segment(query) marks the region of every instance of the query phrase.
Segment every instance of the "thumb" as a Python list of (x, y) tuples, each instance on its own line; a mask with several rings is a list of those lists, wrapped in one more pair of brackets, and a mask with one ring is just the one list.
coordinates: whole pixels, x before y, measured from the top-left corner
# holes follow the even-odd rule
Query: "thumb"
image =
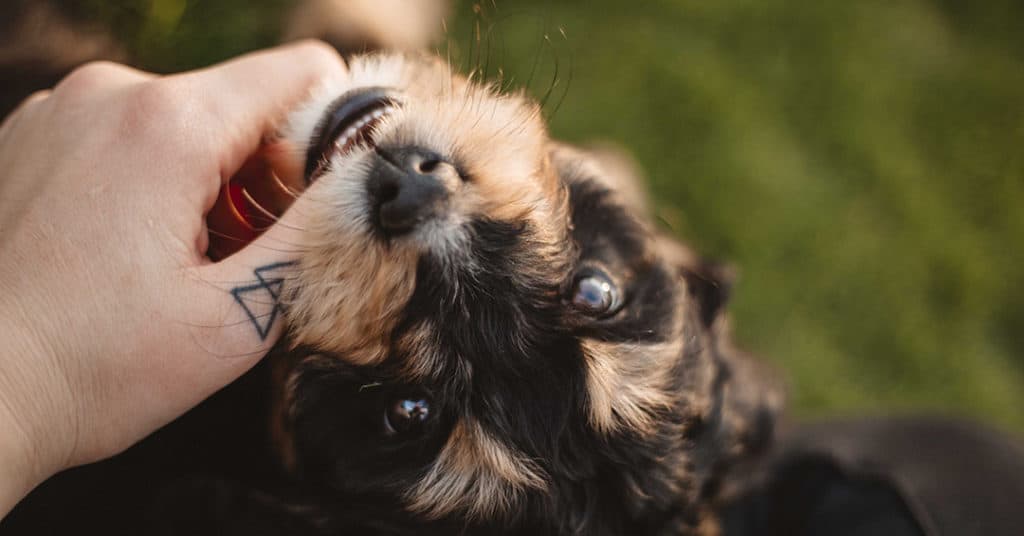
[[(200, 353), (220, 357), (217, 371), (205, 371), (213, 389), (220, 388), (246, 371), (267, 353), (280, 338), (284, 329), (282, 292), (298, 269), (298, 259), (309, 246), (307, 237), (308, 201), (300, 196), (277, 220), (243, 248), (217, 263), (204, 265), (193, 269), (193, 286), (186, 313), (196, 327), (193, 337), (202, 348)], [(238, 240), (247, 241), (246, 230), (238, 224), (252, 223), (252, 219), (236, 214), (241, 220), (234, 223), (235, 229), (226, 233), (217, 229), (215, 215), (212, 211), (209, 219), (212, 253), (219, 248), (224, 251), (236, 248)]]

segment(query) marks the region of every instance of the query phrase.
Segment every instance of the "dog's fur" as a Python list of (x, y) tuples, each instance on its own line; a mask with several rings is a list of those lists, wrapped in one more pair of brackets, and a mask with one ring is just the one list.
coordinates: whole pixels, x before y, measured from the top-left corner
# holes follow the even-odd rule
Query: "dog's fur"
[[(778, 391), (754, 362), (731, 346), (723, 308), (729, 292), (728, 270), (702, 260), (653, 225), (632, 167), (613, 151), (574, 148), (549, 140), (538, 105), (522, 94), (501, 94), (491, 87), (453, 74), (440, 59), (407, 54), (358, 56), (350, 60), (350, 76), (324, 84), (283, 126), (281, 142), (295, 159), (304, 158), (332, 101), (352, 89), (379, 85), (396, 91), (402, 104), (375, 127), (374, 143), (329, 159), (304, 196), (309, 223), (284, 290), (288, 335), (271, 358), (271, 424), (281, 462), (291, 470), (290, 484), (265, 495), (235, 489), (236, 505), (200, 522), (205, 528), (250, 516), (262, 519), (272, 512), (288, 533), (449, 534), (690, 534), (714, 532), (714, 502), (730, 469), (765, 447), (779, 403)], [(443, 213), (398, 237), (379, 232), (367, 187), (379, 147), (398, 149), (416, 146), (440, 155), (458, 174), (446, 184), (449, 201)], [(573, 304), (580, 278), (596, 273), (606, 277), (618, 295), (614, 309), (596, 316)], [(430, 418), (414, 433), (393, 433), (383, 425), (388, 406), (409, 396), (430, 401)], [(161, 508), (172, 513), (178, 496), (171, 493)]]
[[(654, 229), (637, 200), (635, 178), (620, 175), (626, 167), (548, 140), (538, 107), (523, 95), (505, 95), (454, 75), (438, 60), (408, 56), (368, 56), (350, 60), (350, 77), (327, 86), (291, 119), (284, 137), (303, 155), (331, 100), (357, 87), (395, 87), (404, 104), (375, 128), (375, 147), (422, 147), (453, 164), (461, 179), (448, 185), (450, 200), (443, 213), (399, 237), (382, 236), (374, 223), (374, 207), (367, 189), (377, 155), (368, 145), (327, 161), (327, 169), (306, 192), (308, 220), (298, 267), (285, 284), (290, 349), (275, 357), (279, 399), (276, 428), (284, 455), (304, 483), (316, 488), (315, 511), (369, 527), (383, 523), (449, 532), (569, 534), (685, 533), (699, 526), (727, 468), (769, 438), (777, 397), (745, 358), (729, 346), (722, 313), (729, 284), (718, 271)], [(593, 270), (608, 275), (620, 294), (621, 306), (607, 314), (592, 316), (573, 306), (574, 283)], [(384, 412), (394, 400), (413, 395), (431, 400), (431, 417), (420, 433), (392, 436), (383, 427)], [(370, 498), (375, 506), (372, 515), (350, 511)]]

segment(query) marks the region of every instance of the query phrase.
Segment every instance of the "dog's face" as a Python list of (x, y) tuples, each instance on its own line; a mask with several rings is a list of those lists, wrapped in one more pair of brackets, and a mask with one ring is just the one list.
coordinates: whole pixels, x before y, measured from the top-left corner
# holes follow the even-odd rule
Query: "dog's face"
[(722, 469), (764, 436), (775, 404), (771, 392), (724, 340), (719, 314), (725, 291), (715, 271), (651, 228), (626, 169), (605, 157), (550, 142), (538, 106), (520, 95), (500, 95), (492, 89), (453, 75), (441, 61), (376, 55), (351, 60), (349, 77), (328, 86), (293, 116), (285, 135), (304, 157), (308, 219), (298, 266), (285, 291), (291, 349), (276, 359), (279, 394), (277, 429), (285, 458), (328, 507), (420, 523), (592, 533), (692, 524)]

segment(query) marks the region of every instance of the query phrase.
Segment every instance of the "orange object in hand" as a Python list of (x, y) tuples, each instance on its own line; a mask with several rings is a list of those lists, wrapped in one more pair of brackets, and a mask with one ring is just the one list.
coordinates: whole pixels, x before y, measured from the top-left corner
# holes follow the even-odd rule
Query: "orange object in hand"
[(265, 146), (263, 150), (251, 157), (242, 167), (222, 188), (218, 198), (206, 217), (209, 234), (209, 247), (206, 255), (213, 261), (224, 259), (250, 243), (277, 220), (298, 196), (302, 188), (299, 184), (290, 185), (284, 180), (276, 173), (272, 161), (278, 147)]

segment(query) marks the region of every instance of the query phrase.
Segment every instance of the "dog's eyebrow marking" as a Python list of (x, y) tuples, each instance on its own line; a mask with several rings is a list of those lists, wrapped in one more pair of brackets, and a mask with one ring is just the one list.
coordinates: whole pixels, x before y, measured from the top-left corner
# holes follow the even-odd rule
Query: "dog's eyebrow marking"
[(410, 381), (422, 381), (430, 378), (444, 370), (442, 366), (444, 355), (436, 349), (440, 346), (434, 323), (429, 320), (423, 320), (403, 334), (399, 342), (399, 348), (405, 352), (410, 357), (404, 362), (403, 373)]
[[(235, 287), (230, 291), (236, 302), (240, 305), (255, 329), (261, 341), (265, 341), (274, 323), (282, 310), (280, 299), (281, 291), (283, 287), (285, 278), (280, 275), (270, 277), (271, 272), (296, 265), (296, 261), (286, 261), (265, 265), (257, 268), (253, 271), (257, 281), (253, 284)], [(269, 314), (256, 315), (242, 296), (253, 293), (266, 294), (270, 299), (265, 301), (261, 300), (260, 304), (267, 303), (272, 304), (272, 308)]]
[(547, 475), (535, 462), (522, 453), (507, 446), (487, 433), (477, 421), (466, 418), (456, 424), (443, 450), (429, 471), (406, 495), (412, 509), (434, 520), (461, 509), (471, 518), (485, 518), (512, 510), (527, 489), (544, 490), (548, 487)]
[(582, 344), (587, 363), (588, 414), (591, 425), (600, 432), (609, 433), (625, 429), (645, 434), (657, 431), (660, 414), (671, 411), (676, 401), (668, 387), (672, 361), (681, 358), (684, 346), (678, 341), (650, 344), (618, 344), (595, 341), (589, 341)]

